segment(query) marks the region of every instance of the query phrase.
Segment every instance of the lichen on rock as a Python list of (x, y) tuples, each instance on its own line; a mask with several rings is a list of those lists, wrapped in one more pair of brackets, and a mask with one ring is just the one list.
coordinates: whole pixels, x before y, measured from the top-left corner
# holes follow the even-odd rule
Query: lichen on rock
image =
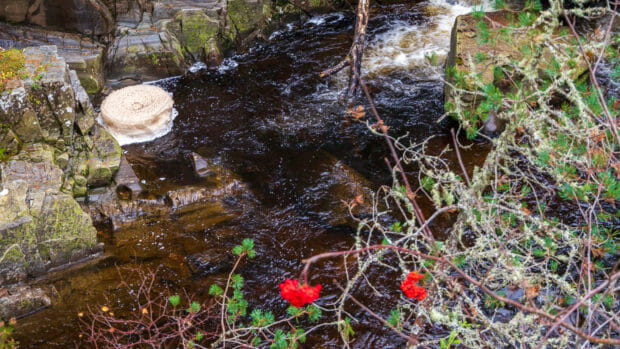
[[(77, 261), (102, 249), (97, 240), (97, 233), (89, 216), (74, 198), (85, 195), (89, 187), (105, 186), (111, 183), (120, 163), (121, 149), (113, 137), (94, 122), (94, 110), (76, 72), (70, 70), (65, 60), (59, 56), (56, 46), (41, 46), (25, 49), (25, 68), (29, 73), (19, 87), (5, 91), (0, 96), (0, 121), (3, 126), (0, 133), (0, 146), (9, 149), (8, 157), (0, 162), (1, 177), (0, 198), (0, 286), (23, 282), (46, 273), (49, 269)], [(19, 315), (22, 308), (12, 306), (9, 299), (5, 305), (3, 297), (0, 306), (0, 313)], [(31, 307), (26, 307), (29, 311), (36, 310)]]

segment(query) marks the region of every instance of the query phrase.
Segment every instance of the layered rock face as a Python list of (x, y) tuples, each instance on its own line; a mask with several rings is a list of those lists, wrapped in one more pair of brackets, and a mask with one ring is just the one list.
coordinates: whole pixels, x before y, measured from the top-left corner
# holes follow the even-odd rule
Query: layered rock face
[(221, 63), (224, 52), (232, 48), (242, 48), (265, 29), (270, 21), (272, 13), (272, 0), (36, 0), (0, 0), (0, 20), (13, 24), (0, 23), (0, 46), (21, 48), (39, 45), (57, 45), (60, 54), (78, 74), (83, 86), (89, 94), (99, 92), (103, 86), (104, 78), (121, 81), (125, 84), (139, 81), (152, 80), (183, 73), (187, 67), (196, 62), (204, 62), (211, 67)]
[(0, 22), (0, 47), (6, 48), (11, 47), (22, 49), (27, 47), (53, 45), (57, 47), (59, 56), (63, 58), (69, 66), (71, 70), (75, 70), (80, 81), (87, 93), (93, 94), (101, 90), (104, 84), (104, 74), (102, 69), (104, 56), (105, 46), (92, 39), (82, 35), (39, 28), (34, 26), (24, 25), (12, 25)]
[(110, 33), (114, 28), (113, 20), (109, 11), (99, 0), (0, 0), (0, 18), (13, 23), (26, 23), (46, 27), (56, 28), (88, 35), (104, 35)]
[(88, 188), (110, 184), (120, 164), (121, 150), (115, 140), (103, 129), (95, 124), (92, 106), (74, 71), (70, 71), (64, 59), (59, 56), (55, 46), (40, 46), (25, 49), (27, 78), (19, 82), (19, 86), (0, 95), (0, 121), (3, 126), (0, 132), (0, 148), (4, 148), (11, 156), (1, 164), (0, 215), (0, 286), (20, 282), (43, 274), (51, 268), (81, 259), (101, 249), (97, 242), (96, 231), (88, 214), (84, 212), (74, 197), (84, 196)]
[(118, 1), (108, 0), (109, 6), (116, 17), (117, 25), (115, 36), (108, 53), (107, 66), (111, 79), (151, 79), (180, 73), (189, 65), (196, 62), (204, 62), (211, 67), (221, 63), (224, 51), (230, 48), (244, 46), (248, 40), (258, 35), (268, 22), (271, 16), (271, 2), (267, 0), (192, 0), (134, 1)]

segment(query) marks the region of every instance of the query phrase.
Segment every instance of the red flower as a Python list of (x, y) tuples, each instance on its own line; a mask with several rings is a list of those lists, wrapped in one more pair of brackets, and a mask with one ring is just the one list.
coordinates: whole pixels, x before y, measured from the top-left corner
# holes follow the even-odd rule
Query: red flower
[(416, 283), (424, 278), (424, 275), (414, 271), (412, 272), (410, 272), (407, 276), (407, 280)]
[(312, 287), (307, 284), (300, 286), (298, 280), (292, 280), (288, 279), (284, 283), (279, 284), (280, 291), (282, 298), (290, 302), (293, 306), (297, 307), (301, 307), (305, 305), (313, 302), (319, 298), (319, 294), (322, 287), (320, 284)]
[(417, 285), (417, 282), (421, 280), (424, 276), (422, 274), (415, 272), (410, 272), (407, 277), (402, 283), (400, 287), (407, 297), (416, 299), (422, 301), (427, 295), (427, 291), (423, 288)]

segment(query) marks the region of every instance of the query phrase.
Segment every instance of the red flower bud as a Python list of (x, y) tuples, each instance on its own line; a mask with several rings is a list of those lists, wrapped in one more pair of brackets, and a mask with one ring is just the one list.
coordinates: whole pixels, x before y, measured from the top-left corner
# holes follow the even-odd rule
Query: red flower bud
[(410, 272), (407, 277), (402, 283), (400, 287), (407, 297), (416, 299), (422, 301), (427, 295), (427, 291), (423, 288), (417, 285), (417, 282), (421, 280), (424, 276), (422, 274), (415, 272)]
[(279, 285), (280, 291), (282, 298), (290, 302), (293, 306), (297, 307), (301, 307), (305, 305), (313, 302), (319, 298), (319, 293), (322, 288), (323, 287), (319, 284), (313, 287), (306, 284), (300, 286), (298, 280), (292, 280), (288, 279), (284, 282)]

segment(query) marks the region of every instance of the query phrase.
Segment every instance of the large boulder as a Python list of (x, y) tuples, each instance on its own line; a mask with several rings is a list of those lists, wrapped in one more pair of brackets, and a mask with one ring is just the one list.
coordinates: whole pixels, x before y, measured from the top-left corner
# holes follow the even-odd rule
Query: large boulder
[(0, 263), (0, 285), (22, 281), (29, 277), (40, 275), (49, 269), (87, 256), (97, 250), (96, 231), (89, 216), (84, 212), (72, 196), (60, 192), (63, 181), (63, 172), (54, 162), (54, 150), (50, 145), (34, 144), (29, 146), (18, 155), (2, 165), (2, 191), (0, 197), (0, 253), (4, 256)]
[[(66, 187), (63, 191), (69, 193), (73, 191), (76, 196), (84, 195), (87, 185), (93, 187), (104, 186), (112, 182), (113, 177), (120, 165), (121, 149), (115, 139), (101, 127), (95, 124), (95, 112), (85, 91), (79, 81), (77, 73), (70, 70), (64, 59), (59, 56), (55, 46), (38, 46), (25, 49), (27, 78), (23, 80), (22, 86), (5, 92), (0, 96), (0, 121), (4, 126), (0, 139), (0, 145), (12, 149), (15, 154), (25, 144), (42, 142), (55, 147), (54, 156), (57, 165), (65, 171)], [(85, 183), (81, 178), (87, 178)]]
[(25, 21), (29, 11), (30, 0), (0, 0), (0, 19), (10, 22), (20, 23)]
[(99, 0), (0, 0), (0, 19), (16, 23), (24, 22), (44, 27), (56, 28), (88, 35), (105, 35), (110, 33), (113, 29), (114, 25), (112, 17), (107, 7)]
[(122, 80), (147, 81), (180, 74), (184, 71), (185, 63), (182, 48), (177, 38), (154, 26), (148, 18), (136, 28), (126, 27), (119, 27), (115, 38), (107, 52), (106, 63), (106, 72), (109, 79)]

